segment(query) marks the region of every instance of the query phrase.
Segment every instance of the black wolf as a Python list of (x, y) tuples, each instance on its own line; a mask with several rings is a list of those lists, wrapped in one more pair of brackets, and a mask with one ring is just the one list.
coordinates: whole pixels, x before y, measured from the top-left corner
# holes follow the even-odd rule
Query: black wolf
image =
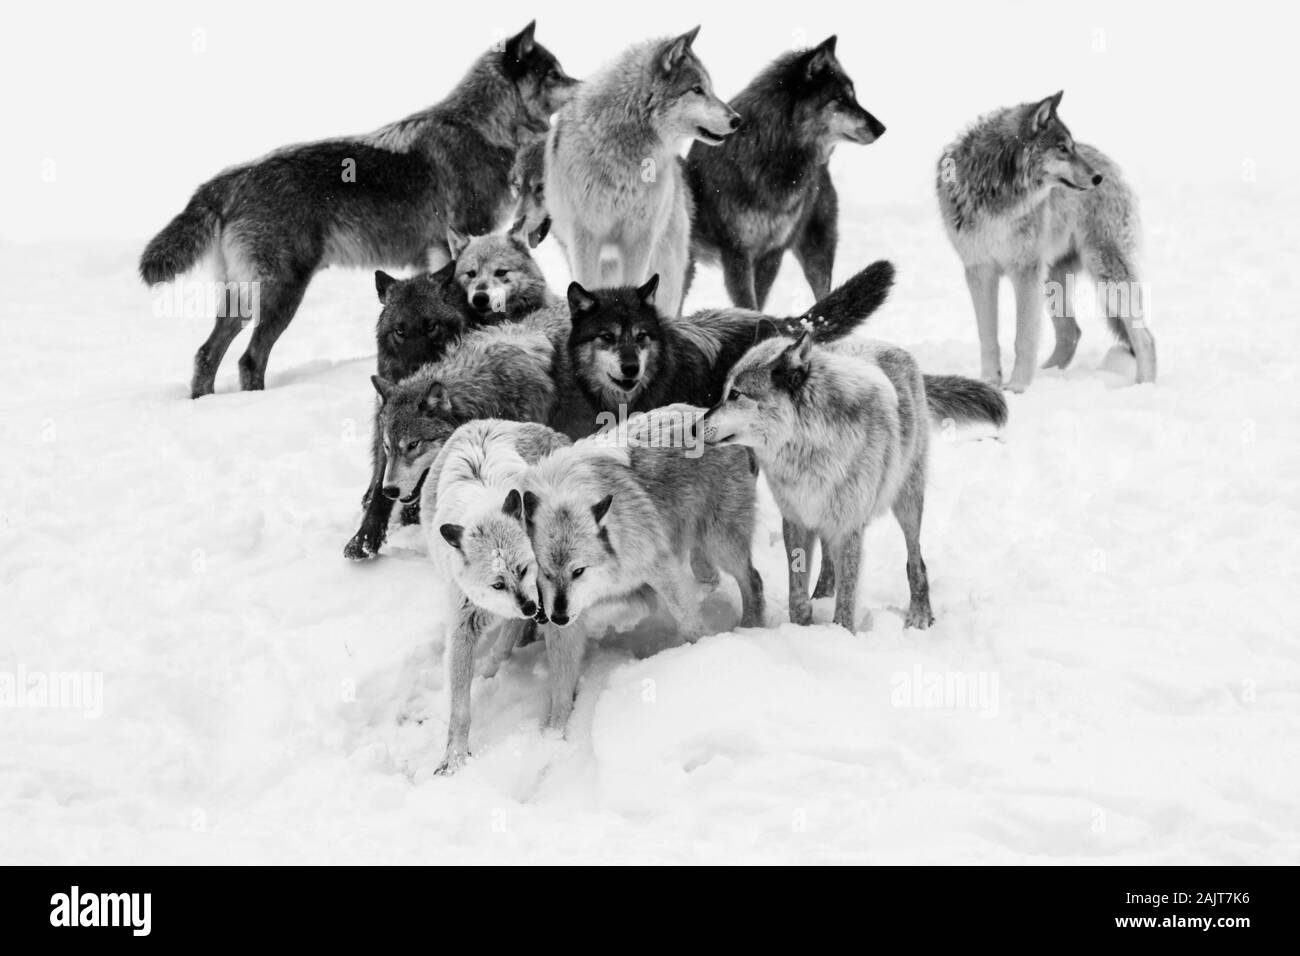
[(736, 307), (762, 310), (786, 251), (792, 249), (816, 298), (828, 295), (837, 241), (838, 200), (827, 169), (830, 155), (840, 141), (869, 144), (885, 132), (885, 127), (857, 102), (853, 84), (835, 56), (836, 36), (810, 50), (785, 54), (770, 65), (729, 103), (744, 119), (742, 126), (717, 147), (693, 144), (686, 158), (686, 173), (696, 206), (692, 228), (692, 250), (697, 260), (721, 260), (728, 295)]

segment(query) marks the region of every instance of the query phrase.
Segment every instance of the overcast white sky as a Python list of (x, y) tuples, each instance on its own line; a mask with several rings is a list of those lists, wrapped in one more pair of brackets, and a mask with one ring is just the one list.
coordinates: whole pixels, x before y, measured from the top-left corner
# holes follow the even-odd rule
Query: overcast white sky
[(840, 56), (858, 88), (860, 100), (888, 126), (887, 134), (871, 148), (842, 147), (835, 159), (836, 178), (853, 176), (856, 195), (881, 202), (929, 202), (933, 162), (952, 135), (982, 111), (1066, 90), (1061, 114), (1080, 140), (1097, 144), (1117, 159), (1135, 181), (1241, 184), (1243, 163), (1253, 162), (1260, 185), (1290, 185), (1296, 157), (1294, 14), (1280, 3), (1099, 2), (1055, 4), (1017, 0), (877, 3), (669, 0), (656, 4), (514, 2), (448, 4), (381, 0), (366, 2), (172, 2), (129, 0), (115, 4), (26, 3), (9, 7), (0, 41), (0, 238), (92, 237), (147, 238), (180, 210), (197, 184), (223, 167), (288, 143), (368, 130), (439, 100), (495, 36), (513, 32), (536, 16), (539, 38), (580, 78), (632, 41), (704, 25), (696, 46), (723, 96), (733, 95), (774, 55), (798, 42), (814, 43), (837, 32)]

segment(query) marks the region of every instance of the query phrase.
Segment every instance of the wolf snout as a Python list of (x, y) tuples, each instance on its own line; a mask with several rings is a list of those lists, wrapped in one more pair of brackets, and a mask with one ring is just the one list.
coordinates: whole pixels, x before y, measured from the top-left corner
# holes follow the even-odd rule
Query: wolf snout
[(732, 131), (738, 130), (741, 126), (743, 121), (741, 116), (737, 113), (733, 113), (729, 122), (729, 126)]
[(490, 305), (490, 299), (488, 295), (485, 291), (476, 291), (471, 298), (471, 305), (480, 312), (487, 311)]
[(570, 618), (566, 615), (551, 614), (550, 618), (550, 622), (558, 626), (562, 627), (569, 624)]
[(524, 616), (536, 619), (538, 615), (538, 606), (534, 601), (528, 600), (520, 604), (520, 611)]
[(1097, 173), (1092, 176), (1091, 180), (1093, 187), (1097, 186), (1101, 184), (1103, 180), (1102, 174)]
[(385, 497), (391, 500), (397, 500), (400, 496), (400, 488), (395, 485), (386, 485), (382, 487), (382, 492)]

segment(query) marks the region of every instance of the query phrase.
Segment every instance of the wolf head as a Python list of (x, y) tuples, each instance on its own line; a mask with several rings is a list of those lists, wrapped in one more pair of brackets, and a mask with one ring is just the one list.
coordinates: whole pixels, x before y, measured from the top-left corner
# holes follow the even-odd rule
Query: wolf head
[(1103, 176), (1078, 154), (1075, 142), (1069, 130), (1060, 119), (1057, 111), (1064, 92), (1059, 92), (1039, 102), (1021, 106), (1019, 113), (1020, 132), (1028, 151), (1028, 168), (1032, 170), (1038, 185), (1075, 191), (1091, 190), (1102, 182)]
[(441, 359), (449, 346), (457, 341), (465, 330), (467, 312), (460, 290), (453, 283), (453, 268), (450, 264), (432, 275), (421, 275), (406, 279), (397, 279), (382, 271), (375, 272), (376, 289), (382, 306), (377, 326), (377, 339), (380, 375), (391, 380), (398, 380), (412, 374), (423, 365)]
[(794, 124), (804, 142), (816, 142), (823, 156), (828, 156), (835, 145), (841, 142), (871, 144), (885, 132), (885, 126), (858, 103), (853, 82), (844, 71), (835, 54), (837, 36), (831, 36), (818, 46), (787, 58), (784, 87), (794, 98)]
[(387, 463), (381, 493), (405, 506), (418, 501), (423, 483), (438, 453), (456, 428), (470, 417), (462, 410), (458, 411), (443, 382), (418, 376), (396, 384), (378, 376), (372, 376), (372, 383), (382, 399), (378, 425)]
[(539, 139), (521, 148), (518, 152), (510, 174), (511, 191), (517, 200), (511, 232), (524, 237), (531, 250), (544, 240), (552, 223), (545, 204), (545, 175), (544, 162), (545, 140)]
[(572, 325), (569, 346), (574, 371), (580, 381), (604, 409), (611, 410), (622, 404), (630, 404), (648, 388), (658, 369), (661, 355), (663, 330), (660, 317), (654, 303), (659, 279), (657, 274), (640, 287), (623, 287), (589, 292), (576, 282), (570, 284), (568, 296)]
[(707, 445), (736, 444), (753, 448), (760, 456), (777, 451), (797, 434), (799, 429), (798, 403), (815, 361), (812, 333), (806, 330), (796, 341), (781, 337), (765, 339), (757, 344), (739, 360), (729, 373), (722, 400), (705, 414), (702, 420), (702, 435)]
[(478, 516), (466, 525), (446, 523), (440, 525), (439, 532), (453, 553), (453, 575), (462, 592), (477, 606), (503, 618), (534, 618), (538, 616), (537, 564), (523, 521), (523, 503), (520, 491), (511, 489), (500, 508)]
[(718, 145), (742, 124), (740, 115), (715, 95), (709, 73), (691, 48), (699, 30), (697, 26), (686, 34), (654, 45), (649, 68), (653, 74), (650, 100), (651, 120), (663, 142), (672, 145), (695, 139), (709, 145)]
[(567, 75), (554, 55), (534, 39), (535, 25), (535, 20), (502, 44), (499, 55), (499, 69), (517, 88), (533, 130), (544, 133), (549, 124), (549, 117), (569, 101), (580, 82)]
[(563, 627), (576, 620), (587, 607), (606, 596), (615, 573), (613, 552), (605, 525), (613, 499), (612, 493), (594, 501), (579, 500), (581, 491), (576, 487), (572, 492), (541, 497), (530, 490), (523, 493), (524, 513), (537, 562), (537, 581), (542, 613), (553, 624)]
[(448, 243), (455, 260), (454, 268), (455, 280), (469, 308), (477, 315), (500, 313), (514, 318), (523, 316), (545, 305), (546, 280), (518, 232), (503, 235), (493, 234), (470, 238), (449, 229)]

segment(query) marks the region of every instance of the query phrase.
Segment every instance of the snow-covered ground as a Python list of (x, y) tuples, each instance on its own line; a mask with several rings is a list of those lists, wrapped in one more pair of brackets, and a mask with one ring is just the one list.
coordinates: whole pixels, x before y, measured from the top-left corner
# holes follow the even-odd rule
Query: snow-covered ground
[[(188, 400), (189, 363), (209, 320), (153, 315), (153, 295), (132, 274), (141, 242), (0, 245), (0, 449), (0, 673), (89, 672), (102, 678), (102, 707), (0, 708), (0, 858), (7, 862), (718, 862), (1296, 862), (1300, 855), (1300, 666), (1297, 640), (1300, 515), (1300, 360), (1294, 251), (1300, 202), (1250, 185), (1161, 193), (1140, 182), (1148, 231), (1148, 270), (1162, 378), (1156, 387), (1118, 388), (1130, 370), (1105, 358), (1109, 341), (1100, 319), (1086, 319), (1080, 355), (1068, 373), (1043, 373), (1013, 407), (1002, 441), (976, 431), (936, 440), (923, 538), (937, 623), (928, 633), (901, 629), (907, 593), (901, 532), (886, 520), (866, 535), (858, 632), (788, 625), (778, 518), (766, 491), (756, 549), (769, 594), (769, 629), (723, 632), (686, 647), (645, 634), (593, 646), (566, 739), (544, 738), (546, 658), (533, 644), (474, 692), (473, 761), (454, 779), (432, 777), (446, 735), (434, 573), (413, 530), (395, 532), (382, 559), (360, 567), (342, 559), (367, 476), (375, 302), (368, 272), (323, 273), (273, 355), (267, 392), (238, 394), (234, 363), (248, 336), (233, 345), (213, 398)], [(894, 207), (844, 201), (838, 278), (879, 256), (897, 263), (899, 284), (870, 331), (914, 349), (927, 371), (976, 372), (975, 326), (959, 266), (924, 195)], [(774, 311), (802, 309), (811, 299), (791, 262), (774, 292)], [(719, 273), (705, 270), (687, 306), (724, 302)], [(723, 629), (737, 618), (731, 583), (708, 601)], [(566, 279), (553, 242), (538, 250), (555, 285)]]

